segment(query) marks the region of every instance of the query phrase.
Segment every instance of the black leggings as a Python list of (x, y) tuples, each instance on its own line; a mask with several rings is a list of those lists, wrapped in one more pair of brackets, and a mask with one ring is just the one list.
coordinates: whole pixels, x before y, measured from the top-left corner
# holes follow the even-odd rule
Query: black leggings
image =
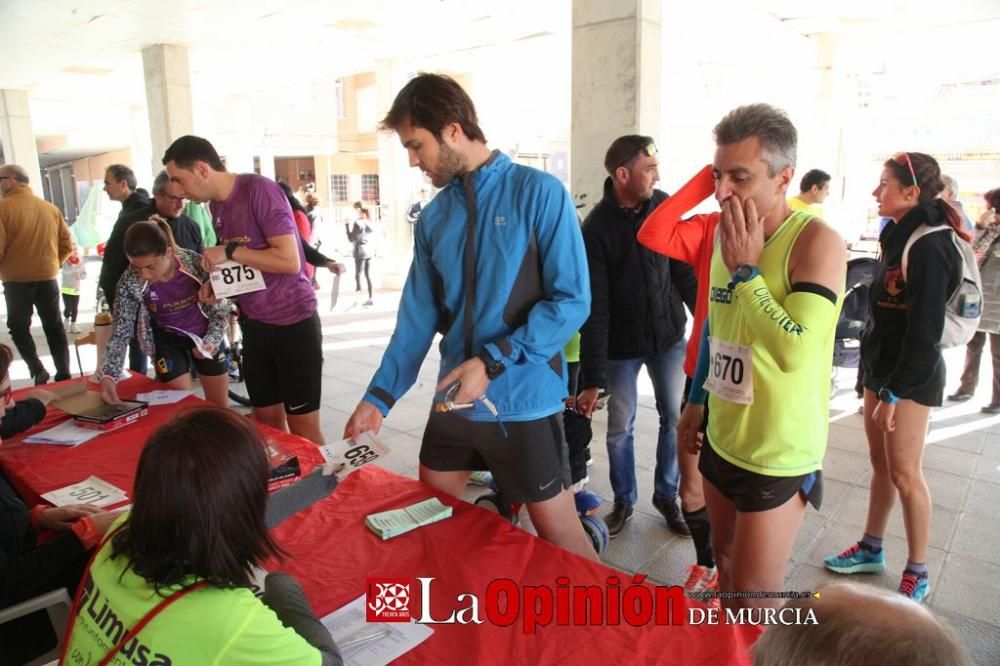
[(372, 282), (370, 276), (370, 258), (355, 258), (355, 265), (356, 291), (361, 291), (361, 279), (362, 267), (363, 269), (365, 278), (367, 285), (369, 298), (373, 298)]
[(64, 305), (64, 317), (74, 323), (77, 321), (80, 296), (78, 295), (63, 293), (62, 297)]

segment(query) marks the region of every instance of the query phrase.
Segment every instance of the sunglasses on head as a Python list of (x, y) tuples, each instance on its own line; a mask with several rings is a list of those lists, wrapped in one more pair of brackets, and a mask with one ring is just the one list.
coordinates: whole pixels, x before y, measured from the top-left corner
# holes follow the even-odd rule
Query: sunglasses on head
[(918, 183), (917, 178), (910, 158), (907, 152), (900, 152), (893, 156), (892, 160), (898, 164), (907, 166), (913, 181), (913, 185), (917, 187)]
[(625, 166), (630, 164), (636, 160), (641, 155), (645, 155), (652, 158), (658, 154), (657, 146), (652, 142), (651, 142), (639, 149), (637, 153), (631, 157), (623, 161), (619, 166)]

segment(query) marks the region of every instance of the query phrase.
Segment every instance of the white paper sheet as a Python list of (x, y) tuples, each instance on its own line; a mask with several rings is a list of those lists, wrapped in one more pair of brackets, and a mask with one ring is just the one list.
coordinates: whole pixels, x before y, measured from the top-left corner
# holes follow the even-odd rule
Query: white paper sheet
[(90, 504), (97, 507), (104, 507), (124, 501), (129, 499), (124, 491), (95, 476), (91, 476), (85, 480), (69, 486), (42, 494), (41, 497), (56, 506), (64, 506), (76, 504)]
[[(407, 623), (399, 622), (367, 622), (365, 609), (366, 597), (363, 595), (345, 606), (335, 611), (321, 620), (330, 632), (336, 642), (340, 646), (345, 666), (382, 666), (401, 656), (418, 645), (432, 635), (433, 631), (430, 627), (412, 622)], [(386, 632), (377, 638), (351, 646), (351, 642), (359, 638), (377, 635)]]
[(46, 430), (38, 432), (23, 440), (26, 443), (34, 443), (67, 446), (73, 446), (84, 443), (100, 435), (101, 431), (78, 426), (70, 419)]
[(204, 345), (204, 340), (199, 336), (180, 328), (173, 326), (166, 326), (164, 327), (175, 333), (187, 336), (193, 341), (198, 351), (206, 358), (214, 358), (214, 353), (207, 351)]
[(330, 311), (333, 311), (338, 301), (339, 295), (339, 290), (340, 284), (341, 274), (334, 274), (333, 279), (333, 284), (331, 292)]
[(158, 405), (174, 404), (192, 395), (192, 391), (188, 390), (158, 390), (150, 392), (138, 393), (135, 400), (146, 402), (151, 406)]

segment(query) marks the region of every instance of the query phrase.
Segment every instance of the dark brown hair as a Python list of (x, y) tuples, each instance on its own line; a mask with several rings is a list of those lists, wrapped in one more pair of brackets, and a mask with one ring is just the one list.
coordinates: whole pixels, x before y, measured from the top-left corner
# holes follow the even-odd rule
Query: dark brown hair
[(10, 347), (0, 342), (0, 381), (7, 376), (11, 364), (13, 360), (13, 352)]
[(153, 218), (147, 221), (136, 222), (129, 227), (125, 234), (123, 245), (125, 254), (130, 257), (164, 256), (169, 247), (177, 253), (177, 246), (168, 223), (160, 218)]
[(163, 157), (161, 164), (165, 165), (172, 160), (179, 168), (190, 169), (197, 160), (207, 163), (214, 171), (225, 172), (226, 168), (213, 145), (206, 139), (192, 135), (185, 135), (175, 140), (168, 148)]
[(609, 175), (613, 176), (618, 167), (626, 165), (639, 156), (640, 152), (654, 143), (652, 137), (641, 135), (625, 135), (614, 140), (606, 152), (604, 165)]
[(994, 188), (984, 194), (984, 198), (988, 206), (996, 212), (1000, 212), (1000, 188)]
[(129, 568), (158, 588), (175, 585), (195, 575), (218, 587), (248, 587), (251, 581), (251, 566), (282, 553), (272, 539), (265, 524), (269, 467), (263, 440), (251, 421), (233, 412), (212, 406), (187, 411), (157, 429), (147, 442), (140, 457), (134, 487), (134, 506), (123, 528), (112, 538), (112, 557), (126, 556)]
[[(909, 165), (904, 156), (899, 159), (892, 157), (885, 161), (884, 165), (904, 187), (912, 186), (915, 177), (920, 190), (918, 202), (925, 205), (936, 206), (944, 216), (947, 222), (961, 238), (971, 242), (971, 235), (965, 231), (961, 216), (949, 203), (937, 197), (945, 188), (939, 164), (931, 155), (917, 152), (896, 153), (909, 157)], [(912, 163), (913, 173), (909, 171)]]
[(461, 86), (450, 77), (438, 74), (421, 73), (409, 81), (398, 93), (389, 111), (379, 125), (381, 131), (395, 131), (405, 122), (415, 127), (426, 129), (440, 142), (444, 126), (457, 121), (468, 139), (485, 143), (485, 136), (478, 124), (477, 114), (472, 100)]

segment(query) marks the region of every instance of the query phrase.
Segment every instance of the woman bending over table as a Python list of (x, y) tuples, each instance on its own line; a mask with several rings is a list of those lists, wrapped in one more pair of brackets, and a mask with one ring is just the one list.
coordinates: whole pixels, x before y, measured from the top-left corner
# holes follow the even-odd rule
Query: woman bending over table
[(133, 224), (125, 234), (123, 247), (131, 265), (119, 280), (116, 291), (112, 333), (106, 349), (101, 384), (102, 397), (109, 403), (120, 403), (115, 382), (120, 377), (129, 340), (136, 335), (144, 352), (153, 358), (157, 379), (176, 389), (188, 390), (192, 388), (192, 365), (198, 372), (208, 401), (220, 407), (228, 407), (228, 377), (226, 365), (220, 358), (229, 307), (223, 302), (211, 305), (199, 303), (198, 291), (209, 275), (202, 269), (200, 255), (177, 246), (166, 221), (155, 217), (150, 220)]

